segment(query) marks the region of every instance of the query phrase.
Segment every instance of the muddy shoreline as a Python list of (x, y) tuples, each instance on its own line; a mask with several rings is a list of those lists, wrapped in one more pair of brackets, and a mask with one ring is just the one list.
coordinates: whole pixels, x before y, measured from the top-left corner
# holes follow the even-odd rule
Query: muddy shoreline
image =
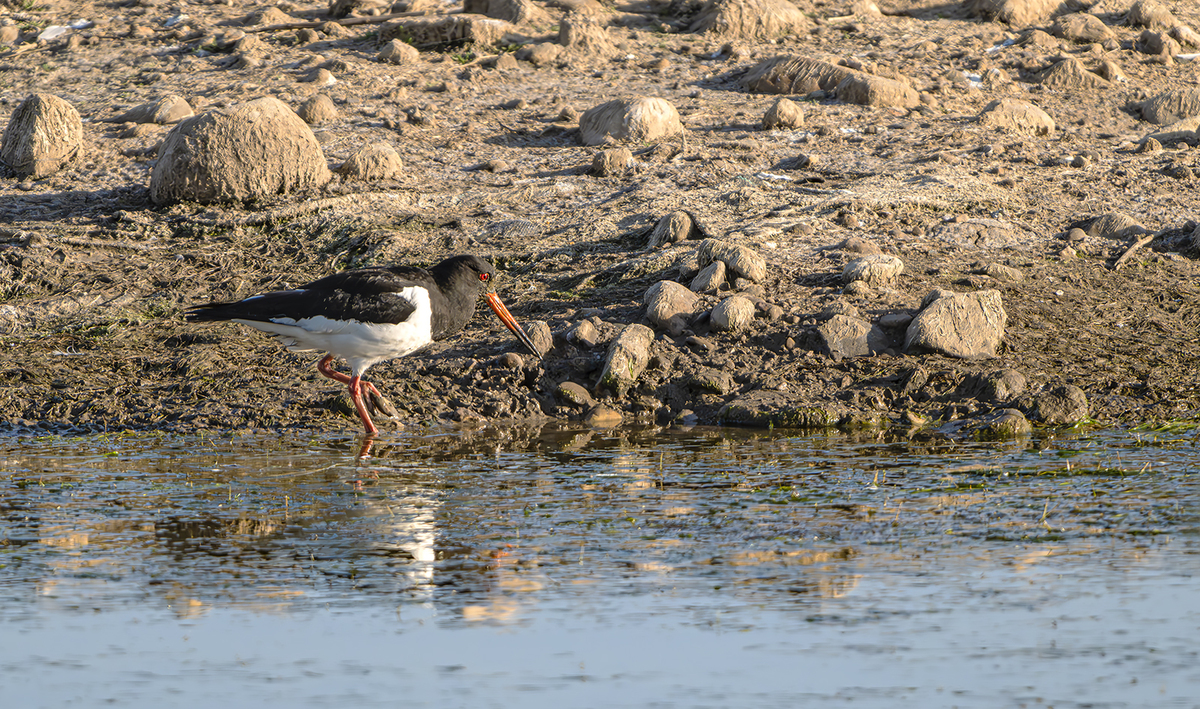
[[(288, 353), (271, 339), (240, 325), (185, 325), (181, 312), (190, 305), (304, 283), (337, 269), (390, 262), (430, 265), (448, 254), (475, 252), (497, 263), (504, 300), (523, 324), (544, 322), (555, 343), (542, 362), (518, 356), (519, 344), (482, 308), (467, 330), (423, 353), (374, 367), (370, 377), (402, 415), (388, 426), (472, 426), (553, 419), (586, 423), (891, 426), (989, 436), (995, 411), (1014, 410), (1035, 425), (1148, 425), (1200, 416), (1196, 359), (1200, 305), (1194, 245), (1196, 142), (1186, 137), (1150, 153), (1137, 147), (1155, 129), (1128, 106), (1197, 79), (1194, 63), (1158, 63), (1134, 47), (1141, 31), (1105, 14), (1116, 48), (1056, 39), (1054, 46), (987, 52), (1033, 32), (930, 2), (878, 2), (885, 15), (846, 20), (842, 3), (799, 3), (814, 19), (811, 31), (771, 41), (678, 32), (666, 5), (618, 6), (606, 25), (624, 53), (610, 58), (575, 54), (550, 65), (487, 66), (496, 49), (453, 47), (425, 50), (416, 64), (377, 62), (381, 40), (363, 25), (301, 38), (294, 29), (258, 33), (269, 48), (260, 67), (237, 67), (203, 41), (254, 8), (241, 4), (197, 7), (184, 33), (171, 31), (166, 7), (78, 3), (1, 16), (23, 26), (65, 24), (68, 16), (97, 20), (76, 42), (17, 43), (1, 54), (0, 127), (31, 92), (53, 93), (71, 102), (84, 118), (84, 149), (66, 169), (40, 180), (7, 172), (0, 180), (0, 342), (10, 353), (0, 372), (0, 427), (15, 431), (354, 429), (359, 426), (342, 387), (317, 375), (314, 356)], [(401, 176), (369, 183), (338, 175), (326, 186), (249, 203), (152, 205), (147, 184), (166, 124), (137, 129), (103, 120), (167, 92), (183, 95), (201, 111), (271, 94), (293, 107), (317, 92), (331, 96), (339, 116), (312, 128), (332, 169), (370, 141), (390, 142), (405, 161)], [(750, 326), (736, 334), (715, 330), (706, 316), (732, 289), (701, 296), (697, 314), (680, 333), (656, 326), (645, 372), (621, 396), (598, 386), (610, 342), (629, 324), (647, 324), (643, 294), (661, 279), (689, 284), (699, 268), (695, 254), (704, 236), (747, 246), (767, 260), (767, 277), (743, 288), (760, 305)], [(909, 77), (925, 100), (915, 108), (883, 108), (799, 95), (806, 124), (793, 130), (763, 130), (760, 119), (778, 96), (747, 93), (738, 81), (756, 62), (779, 53), (815, 54), (830, 59), (862, 57)], [(997, 356), (975, 359), (904, 352), (904, 325), (935, 288), (964, 293), (998, 290), (1008, 317)], [(662, 96), (678, 107), (686, 133), (659, 142), (630, 145), (634, 164), (616, 175), (592, 172), (598, 148), (579, 145), (577, 115), (619, 94)], [(1089, 51), (1119, 63), (1129, 81), (1104, 87), (1046, 88), (1030, 78), (1061, 56), (1087, 57)], [(1044, 137), (983, 126), (977, 116), (1002, 95), (1032, 100), (1054, 116), (1060, 128)], [(819, 330), (835, 311), (881, 326), (887, 341), (873, 357), (831, 355)], [(841, 275), (861, 242), (903, 261), (904, 270), (891, 283), (849, 290)], [(1115, 267), (1137, 237), (1086, 234), (1097, 216), (1124, 212), (1156, 237)], [(647, 245), (659, 220), (680, 209), (696, 216), (703, 233), (665, 247)], [(981, 87), (954, 81), (952, 72), (979, 72), (983, 61), (1009, 74), (1009, 83)], [(1065, 421), (1046, 412), (1073, 390), (1087, 398)], [(338, 82), (326, 87), (305, 80), (317, 65), (330, 67)], [(1200, 27), (1200, 10), (1167, 2), (1181, 21)], [(293, 17), (316, 16), (317, 7), (288, 6)], [(530, 41), (555, 32), (522, 26)], [(947, 51), (920, 49), (924, 37)]]

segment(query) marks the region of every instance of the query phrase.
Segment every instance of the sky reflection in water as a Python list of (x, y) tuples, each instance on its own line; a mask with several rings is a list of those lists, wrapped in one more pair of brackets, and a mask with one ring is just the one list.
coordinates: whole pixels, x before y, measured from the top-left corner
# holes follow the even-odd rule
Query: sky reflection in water
[(1197, 602), (1198, 452), (1194, 433), (1100, 433), (994, 444), (845, 435), (800, 436), (731, 430), (589, 432), (530, 429), (397, 435), (374, 447), (375, 458), (356, 464), (357, 442), (343, 439), (101, 437), (83, 440), (12, 438), (0, 442), (0, 706), (443, 706), (823, 706), (834, 702), (885, 707), (900, 701), (936, 706), (1197, 706), (1200, 695), (1200, 606)]

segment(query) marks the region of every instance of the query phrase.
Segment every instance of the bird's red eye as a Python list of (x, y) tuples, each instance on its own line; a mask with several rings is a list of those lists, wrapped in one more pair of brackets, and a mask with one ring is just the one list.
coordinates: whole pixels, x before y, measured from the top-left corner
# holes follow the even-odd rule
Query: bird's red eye
[(479, 279), (483, 282), (487, 282), (490, 278), (490, 274), (485, 272), (486, 273), (480, 273), (479, 275)]

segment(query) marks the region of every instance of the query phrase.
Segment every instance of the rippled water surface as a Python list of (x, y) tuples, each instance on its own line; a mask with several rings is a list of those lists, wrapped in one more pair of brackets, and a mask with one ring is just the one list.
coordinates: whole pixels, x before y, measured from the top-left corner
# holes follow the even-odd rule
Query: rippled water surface
[(389, 435), (360, 460), (358, 441), (330, 436), (0, 438), (0, 707), (131, 706), (681, 707), (906, 706), (1200, 707), (1200, 448), (1195, 431), (1089, 432), (998, 444), (872, 434), (789, 435), (782, 432), (508, 429)]

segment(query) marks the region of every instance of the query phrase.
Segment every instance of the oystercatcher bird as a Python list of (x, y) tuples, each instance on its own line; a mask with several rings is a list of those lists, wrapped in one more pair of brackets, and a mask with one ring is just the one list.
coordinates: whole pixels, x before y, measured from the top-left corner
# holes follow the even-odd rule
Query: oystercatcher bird
[[(348, 385), (352, 402), (368, 434), (378, 433), (362, 399), (364, 390), (381, 397), (374, 385), (361, 379), (367, 369), (378, 362), (405, 356), (459, 331), (472, 319), (479, 296), (483, 294), (494, 313), (533, 355), (542, 357), (529, 337), (501, 301), (492, 284), (496, 269), (488, 262), (472, 254), (452, 257), (428, 269), (404, 266), (364, 268), (336, 273), (295, 289), (265, 293), (234, 302), (215, 302), (195, 307), (186, 312), (188, 322), (231, 321), (245, 324), (278, 337), (291, 351), (319, 351), (329, 353), (317, 363), (320, 374)], [(335, 357), (345, 359), (353, 373), (349, 376), (330, 367)]]

